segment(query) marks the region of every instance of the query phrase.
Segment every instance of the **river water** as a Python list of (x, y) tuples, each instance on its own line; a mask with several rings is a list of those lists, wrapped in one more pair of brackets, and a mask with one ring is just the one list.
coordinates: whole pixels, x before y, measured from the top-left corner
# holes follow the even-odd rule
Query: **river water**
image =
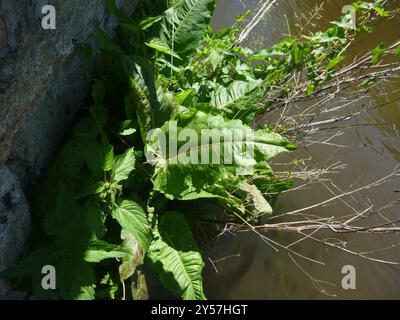
[[(327, 247), (306, 239), (292, 246), (293, 251), (324, 263), (315, 263), (281, 249), (277, 252), (257, 235), (248, 232), (234, 234), (224, 233), (207, 252), (206, 270), (204, 275), (206, 295), (211, 299), (333, 299), (338, 298), (395, 299), (400, 298), (400, 267), (372, 262), (336, 249)], [(312, 205), (332, 197), (331, 191), (352, 190), (375, 181), (391, 172), (400, 161), (400, 106), (397, 101), (357, 117), (346, 123), (349, 127), (338, 130), (338, 136), (329, 141), (330, 145), (308, 143), (291, 155), (292, 159), (312, 159), (306, 161), (307, 168), (325, 168), (335, 163), (347, 165), (339, 173), (330, 175), (331, 182), (317, 183), (301, 189), (281, 194), (278, 199), (275, 214), (288, 212)], [(262, 23), (256, 28), (250, 41), (250, 46), (271, 46), (286, 34), (299, 32), (298, 24), (302, 14), (308, 15), (323, 1), (305, 0), (279, 0), (277, 5), (272, 8)], [(373, 202), (375, 209), (399, 198), (399, 180), (356, 193), (354, 198), (344, 203), (339, 200), (314, 209), (310, 213), (321, 217), (340, 216), (351, 213), (351, 206), (362, 208)], [(379, 250), (373, 257), (400, 262), (400, 236), (393, 234), (368, 235), (355, 234), (339, 235), (326, 232), (321, 238), (332, 238), (332, 243), (339, 243), (349, 249), (361, 252)], [(400, 18), (377, 23), (375, 33), (360, 38), (351, 49), (350, 57), (372, 48), (381, 42), (391, 43), (400, 38)], [(217, 29), (231, 25), (235, 17), (256, 5), (260, 1), (250, 0), (219, 0), (212, 26)], [(352, 110), (358, 110), (363, 105), (378, 105), (400, 98), (400, 82), (394, 81), (379, 86), (372, 96), (351, 105)], [(341, 14), (341, 8), (352, 1), (324, 1), (322, 17), (304, 30), (323, 30)], [(344, 290), (341, 284), (343, 277), (342, 268), (347, 265), (355, 266), (356, 289)], [(298, 235), (286, 233), (267, 233), (268, 237), (285, 245), (299, 239)], [(400, 207), (395, 207), (385, 211), (385, 216), (392, 219), (400, 217)], [(346, 101), (344, 96), (336, 98), (338, 104)], [(393, 248), (379, 251), (392, 246)], [(263, 120), (268, 121), (268, 116)]]

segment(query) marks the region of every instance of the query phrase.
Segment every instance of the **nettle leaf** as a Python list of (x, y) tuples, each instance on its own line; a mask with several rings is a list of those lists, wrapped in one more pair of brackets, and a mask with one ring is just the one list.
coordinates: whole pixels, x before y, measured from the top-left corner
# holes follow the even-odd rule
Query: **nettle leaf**
[(127, 150), (124, 154), (116, 157), (114, 165), (112, 171), (112, 179), (113, 181), (120, 182), (128, 179), (130, 175), (135, 168), (135, 164), (136, 160), (135, 153), (133, 148)]
[(100, 262), (107, 259), (118, 258), (122, 258), (131, 254), (128, 251), (120, 246), (115, 245), (107, 243), (106, 241), (95, 240), (90, 242), (85, 251), (84, 257), (84, 261), (93, 263)]
[[(245, 125), (239, 120), (226, 120), (220, 116), (213, 116), (199, 111), (191, 114), (182, 116), (175, 122), (168, 122), (161, 128), (157, 130), (147, 144), (146, 149), (147, 160), (156, 167), (152, 179), (155, 190), (165, 194), (168, 199), (194, 199), (208, 197), (220, 197), (220, 192), (216, 193), (212, 190), (218, 185), (223, 188), (226, 181), (238, 175), (252, 175), (257, 164), (265, 161), (281, 153), (295, 148), (287, 140), (278, 134), (263, 130), (253, 131), (249, 126)], [(171, 143), (171, 141), (176, 143), (176, 148)]]
[(132, 201), (128, 200), (124, 200), (118, 205), (113, 209), (112, 216), (118, 221), (122, 228), (126, 230), (131, 233), (140, 244), (143, 251), (146, 252), (149, 246), (151, 240), (150, 225), (146, 214), (140, 205)]
[(202, 278), (203, 262), (190, 228), (183, 215), (179, 213), (171, 212), (162, 216), (159, 227), (159, 231), (155, 233), (156, 238), (151, 244), (148, 254), (148, 258), (152, 263), (154, 268), (159, 274), (163, 286), (180, 296), (186, 300), (205, 300), (205, 296), (203, 292)]
[(106, 172), (111, 171), (114, 165), (114, 147), (110, 145), (106, 147), (106, 152), (103, 165), (103, 170)]
[(122, 228), (121, 234), (121, 238), (123, 241), (123, 246), (131, 255), (124, 257), (122, 262), (119, 268), (120, 281), (123, 282), (132, 276), (135, 272), (137, 267), (143, 263), (143, 252), (139, 243), (133, 235), (132, 233)]
[(151, 40), (147, 45), (161, 52), (174, 57), (183, 61), (193, 53), (194, 53), (199, 46), (204, 34), (207, 29), (213, 12), (215, 7), (215, 0), (179, 0), (177, 3), (165, 12), (161, 21), (161, 31), (159, 37)]

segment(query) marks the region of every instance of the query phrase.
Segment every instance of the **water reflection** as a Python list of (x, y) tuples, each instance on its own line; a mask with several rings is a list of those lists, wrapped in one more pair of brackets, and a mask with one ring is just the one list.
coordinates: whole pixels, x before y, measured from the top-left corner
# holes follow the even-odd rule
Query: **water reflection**
[[(320, 261), (325, 261), (325, 265), (311, 262), (293, 254), (289, 256), (285, 250), (276, 251), (254, 234), (244, 233), (233, 236), (226, 235), (220, 238), (216, 245), (208, 251), (208, 255), (214, 264), (208, 263), (205, 278), (206, 293), (209, 298), (236, 299), (246, 299), (295, 298), (299, 299), (330, 298), (335, 295), (341, 298), (400, 298), (400, 272), (398, 268), (370, 262), (334, 249), (323, 247), (306, 239), (292, 248), (310, 258)], [(339, 175), (332, 176), (332, 180), (336, 187), (345, 190), (352, 186), (360, 186), (380, 178), (392, 170), (400, 161), (400, 107), (398, 101), (377, 109), (347, 123), (351, 127), (343, 130), (343, 134), (335, 138), (334, 143), (340, 145), (347, 145), (345, 149), (332, 146), (312, 145), (296, 152), (296, 158), (306, 158), (313, 156), (309, 166), (321, 168), (338, 161), (348, 165)], [(250, 39), (254, 46), (271, 45), (280, 39), (283, 34), (298, 32), (296, 24), (302, 14), (309, 14), (321, 1), (286, 0), (278, 2), (255, 32), (258, 37)], [(318, 183), (307, 189), (283, 194), (279, 197), (276, 209), (277, 213), (286, 212), (305, 207), (332, 196), (331, 192)], [(400, 19), (378, 23), (375, 34), (360, 38), (352, 49), (351, 55), (359, 54), (383, 41), (390, 43), (400, 38)], [(340, 237), (340, 241), (344, 241), (347, 247), (367, 251), (378, 249), (400, 244), (400, 237), (393, 235), (347, 235)], [(216, 29), (230, 25), (234, 17), (255, 6), (259, 1), (219, 0), (213, 24)], [(368, 190), (359, 195), (358, 201), (370, 201), (377, 206), (385, 204), (399, 197), (393, 190), (400, 189), (399, 184), (389, 183), (377, 189)], [(376, 105), (384, 104), (388, 101), (398, 100), (400, 96), (400, 82), (392, 82), (376, 91), (372, 101), (360, 101), (352, 107), (356, 110), (366, 103)], [(326, 28), (330, 22), (340, 15), (342, 7), (351, 1), (325, 1), (323, 16), (315, 25), (309, 25), (308, 29), (316, 30)], [(345, 290), (341, 289), (342, 269), (343, 265), (354, 265), (357, 272), (357, 290)], [(344, 203), (336, 202), (332, 205), (313, 209), (312, 213), (322, 217), (326, 217), (351, 210)], [(270, 238), (285, 244), (295, 241), (298, 237), (292, 234), (268, 234)], [(400, 251), (396, 248), (378, 253), (379, 258), (400, 261)], [(388, 217), (400, 217), (399, 208), (387, 211)], [(358, 126), (361, 122), (379, 125)], [(338, 237), (327, 232), (326, 237)]]

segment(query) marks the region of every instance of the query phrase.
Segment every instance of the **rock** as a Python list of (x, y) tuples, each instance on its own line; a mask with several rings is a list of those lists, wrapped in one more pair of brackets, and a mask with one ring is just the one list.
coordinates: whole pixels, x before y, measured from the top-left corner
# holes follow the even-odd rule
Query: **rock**
[[(105, 5), (108, 1), (100, 0), (54, 0), (50, 3), (56, 8), (57, 18), (57, 30), (43, 30), (41, 26), (42, 6), (49, 4), (48, 0), (0, 0), (0, 269), (15, 264), (20, 256), (29, 233), (30, 228), (29, 207), (25, 199), (23, 191), (36, 181), (45, 171), (64, 142), (69, 129), (74, 122), (78, 111), (88, 103), (91, 73), (84, 65), (77, 52), (77, 45), (89, 42), (93, 39), (93, 33), (101, 27), (113, 36), (116, 25), (115, 19), (108, 16)], [(138, 0), (117, 0), (118, 5), (125, 8), (128, 13), (134, 13)], [(0, 287), (0, 297), (5, 294), (6, 287), (3, 283)]]
[[(30, 233), (30, 218), (29, 207), (17, 178), (7, 167), (4, 166), (0, 168), (1, 183), (0, 184), (0, 271), (15, 264), (20, 258), (26, 246)], [(8, 287), (4, 281), (0, 281), (0, 298), (6, 297)]]
[(5, 47), (8, 41), (7, 40), (7, 33), (5, 21), (4, 14), (0, 7), (0, 50)]
[[(74, 119), (77, 111), (86, 103), (90, 76), (77, 54), (77, 45), (88, 42), (99, 27), (111, 32), (116, 26), (115, 19), (110, 19), (106, 12), (104, 0), (86, 0), (52, 1), (57, 13), (57, 30), (41, 30), (41, 8), (48, 1), (36, 1), (35, 5), (28, 0), (16, 1), (0, 0), (0, 9), (6, 17), (6, 28), (9, 37), (7, 47), (0, 50), (0, 166), (11, 160), (18, 163), (9, 166), (13, 169), (17, 165), (19, 174), (28, 166), (28, 173), (35, 175), (48, 165), (50, 155), (54, 155), (54, 149), (62, 142), (62, 138)], [(137, 4), (137, 0), (118, 0), (119, 4), (132, 12)], [(30, 179), (32, 175), (24, 176), (23, 180)]]

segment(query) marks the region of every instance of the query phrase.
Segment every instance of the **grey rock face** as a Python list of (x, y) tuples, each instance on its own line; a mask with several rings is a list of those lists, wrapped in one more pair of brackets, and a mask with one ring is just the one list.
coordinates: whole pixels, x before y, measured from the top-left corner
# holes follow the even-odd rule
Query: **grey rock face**
[(7, 40), (7, 32), (4, 18), (4, 14), (2, 10), (0, 8), (0, 50), (5, 47), (8, 41)]
[[(7, 167), (4, 166), (0, 168), (1, 185), (0, 183), (0, 271), (15, 264), (19, 259), (29, 237), (30, 231), (30, 218), (29, 207), (17, 178), (11, 172)], [(0, 281), (0, 298), (5, 297), (7, 291), (7, 287), (5, 283)]]
[[(67, 132), (76, 117), (77, 112), (87, 103), (90, 84), (90, 72), (86, 69), (77, 53), (77, 44), (84, 44), (91, 40), (95, 31), (99, 28), (105, 29), (112, 35), (117, 22), (106, 14), (106, 0), (17, 0), (0, 0), (0, 222), (0, 267), (9, 266), (15, 263), (23, 250), (30, 224), (29, 209), (22, 190), (42, 174), (49, 165), (64, 141)], [(57, 13), (57, 30), (43, 30), (41, 26), (42, 7), (48, 4), (54, 5)], [(131, 14), (136, 7), (138, 0), (118, 0), (117, 4), (126, 8)], [(3, 284), (0, 288), (0, 298), (5, 289)], [(4, 196), (5, 202), (1, 204)]]

